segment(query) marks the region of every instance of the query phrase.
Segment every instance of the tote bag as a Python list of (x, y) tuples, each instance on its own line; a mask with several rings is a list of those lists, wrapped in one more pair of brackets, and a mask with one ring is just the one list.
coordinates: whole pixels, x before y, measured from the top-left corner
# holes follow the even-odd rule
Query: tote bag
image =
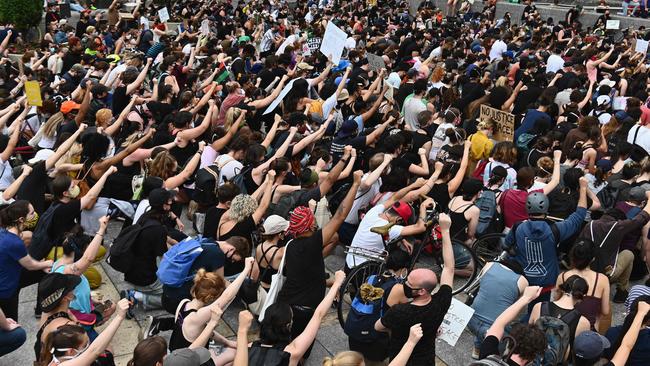
[(264, 318), (266, 309), (277, 301), (277, 298), (281, 290), (286, 279), (283, 273), (287, 251), (289, 245), (293, 239), (285, 244), (285, 254), (282, 259), (278, 268), (278, 272), (272, 276), (271, 285), (267, 293), (265, 298), (264, 303), (259, 313), (258, 321), (262, 322)]

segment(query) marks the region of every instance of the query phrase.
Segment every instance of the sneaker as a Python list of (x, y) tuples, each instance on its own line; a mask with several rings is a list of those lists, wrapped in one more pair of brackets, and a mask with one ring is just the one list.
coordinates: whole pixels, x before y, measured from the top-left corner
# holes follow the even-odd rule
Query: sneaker
[(138, 341), (141, 341), (149, 337), (149, 335), (153, 326), (154, 320), (153, 316), (148, 315), (145, 319), (142, 325), (138, 334)]
[(35, 307), (34, 310), (34, 314), (36, 319), (40, 319), (42, 314), (42, 309), (41, 311), (40, 307)]
[(131, 289), (127, 290), (121, 290), (120, 293), (120, 299), (128, 299), (131, 303), (128, 310), (127, 309), (126, 318), (128, 319), (132, 319), (135, 317), (134, 312), (135, 304), (136, 306), (138, 302), (135, 296), (135, 290)]
[(481, 350), (477, 349), (479, 348), (473, 347), (471, 358), (475, 360), (478, 360), (480, 355), (479, 351)]
[(629, 294), (627, 290), (622, 289), (618, 288), (616, 292), (612, 301), (615, 303), (619, 303), (620, 304), (625, 302), (626, 301)]

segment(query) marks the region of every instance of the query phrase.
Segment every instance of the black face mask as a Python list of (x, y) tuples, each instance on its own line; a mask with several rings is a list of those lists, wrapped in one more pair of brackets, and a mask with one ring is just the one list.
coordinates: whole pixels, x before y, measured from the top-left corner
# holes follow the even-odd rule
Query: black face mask
[(405, 282), (403, 285), (403, 287), (404, 293), (407, 298), (412, 299), (414, 298), (413, 293), (413, 288), (411, 287)]

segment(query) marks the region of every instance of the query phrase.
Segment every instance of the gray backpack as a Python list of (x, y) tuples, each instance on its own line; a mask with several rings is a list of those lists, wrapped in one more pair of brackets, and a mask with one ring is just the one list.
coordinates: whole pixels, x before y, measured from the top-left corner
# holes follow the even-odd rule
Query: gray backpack
[(490, 355), (483, 359), (472, 362), (469, 366), (509, 366), (507, 361), (512, 355), (516, 347), (516, 341), (511, 336), (507, 336), (502, 339), (501, 344), (505, 344), (505, 349), (501, 355)]

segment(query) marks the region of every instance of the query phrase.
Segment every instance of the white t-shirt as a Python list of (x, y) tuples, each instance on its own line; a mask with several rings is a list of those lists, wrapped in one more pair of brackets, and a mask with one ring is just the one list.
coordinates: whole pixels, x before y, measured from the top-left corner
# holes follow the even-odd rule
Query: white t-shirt
[(437, 155), (442, 146), (448, 145), (450, 141), (448, 137), (447, 137), (445, 133), (447, 129), (455, 127), (452, 123), (446, 123), (442, 122), (436, 130), (432, 139), (432, 145), (429, 156), (429, 160), (436, 160)]
[(240, 162), (236, 160), (231, 156), (227, 154), (220, 155), (215, 161), (215, 164), (220, 167), (220, 180), (219, 185), (223, 185), (226, 180), (230, 181), (242, 170), (243, 166)]
[[(638, 125), (632, 127), (629, 131), (627, 140), (629, 143), (638, 145), (645, 149), (648, 154), (650, 154), (650, 128)], [(636, 141), (635, 138), (635, 133), (636, 135)]]
[(113, 84), (114, 80), (122, 73), (127, 69), (127, 64), (123, 63), (113, 68), (109, 74), (108, 78), (105, 85), (109, 86)]
[[(345, 222), (356, 226), (359, 222), (358, 213), (359, 209), (367, 206), (372, 200), (379, 191), (381, 184), (381, 178), (380, 178), (370, 186), (367, 190), (361, 191), (362, 190), (357, 191), (353, 205), (345, 220)], [(365, 173), (362, 177), (361, 182), (367, 179), (370, 173)]]
[(507, 51), (507, 44), (501, 40), (496, 40), (492, 46), (490, 51), (489, 54), (490, 61), (492, 61), (498, 58), (502, 57), (502, 54)]
[(552, 54), (548, 59), (547, 61), (546, 72), (550, 72), (555, 73), (562, 69), (564, 66), (564, 61), (561, 56), (554, 54)]
[[(379, 234), (374, 233), (370, 231), (371, 228), (385, 226), (389, 222), (386, 220), (378, 216), (383, 213), (385, 209), (383, 205), (378, 205), (367, 212), (360, 224), (358, 229), (352, 241), (351, 247), (360, 248), (373, 249), (379, 251), (384, 250), (382, 238)], [(349, 268), (353, 268), (358, 265), (364, 263), (367, 259), (349, 254), (346, 257), (346, 263)], [(404, 226), (398, 225), (394, 225), (389, 231), (389, 240), (392, 240), (400, 236)]]
[(403, 107), (405, 123), (409, 126), (412, 131), (418, 130), (418, 124), (417, 119), (420, 112), (427, 110), (427, 106), (426, 105), (421, 98), (411, 97), (405, 101), (404, 107)]

